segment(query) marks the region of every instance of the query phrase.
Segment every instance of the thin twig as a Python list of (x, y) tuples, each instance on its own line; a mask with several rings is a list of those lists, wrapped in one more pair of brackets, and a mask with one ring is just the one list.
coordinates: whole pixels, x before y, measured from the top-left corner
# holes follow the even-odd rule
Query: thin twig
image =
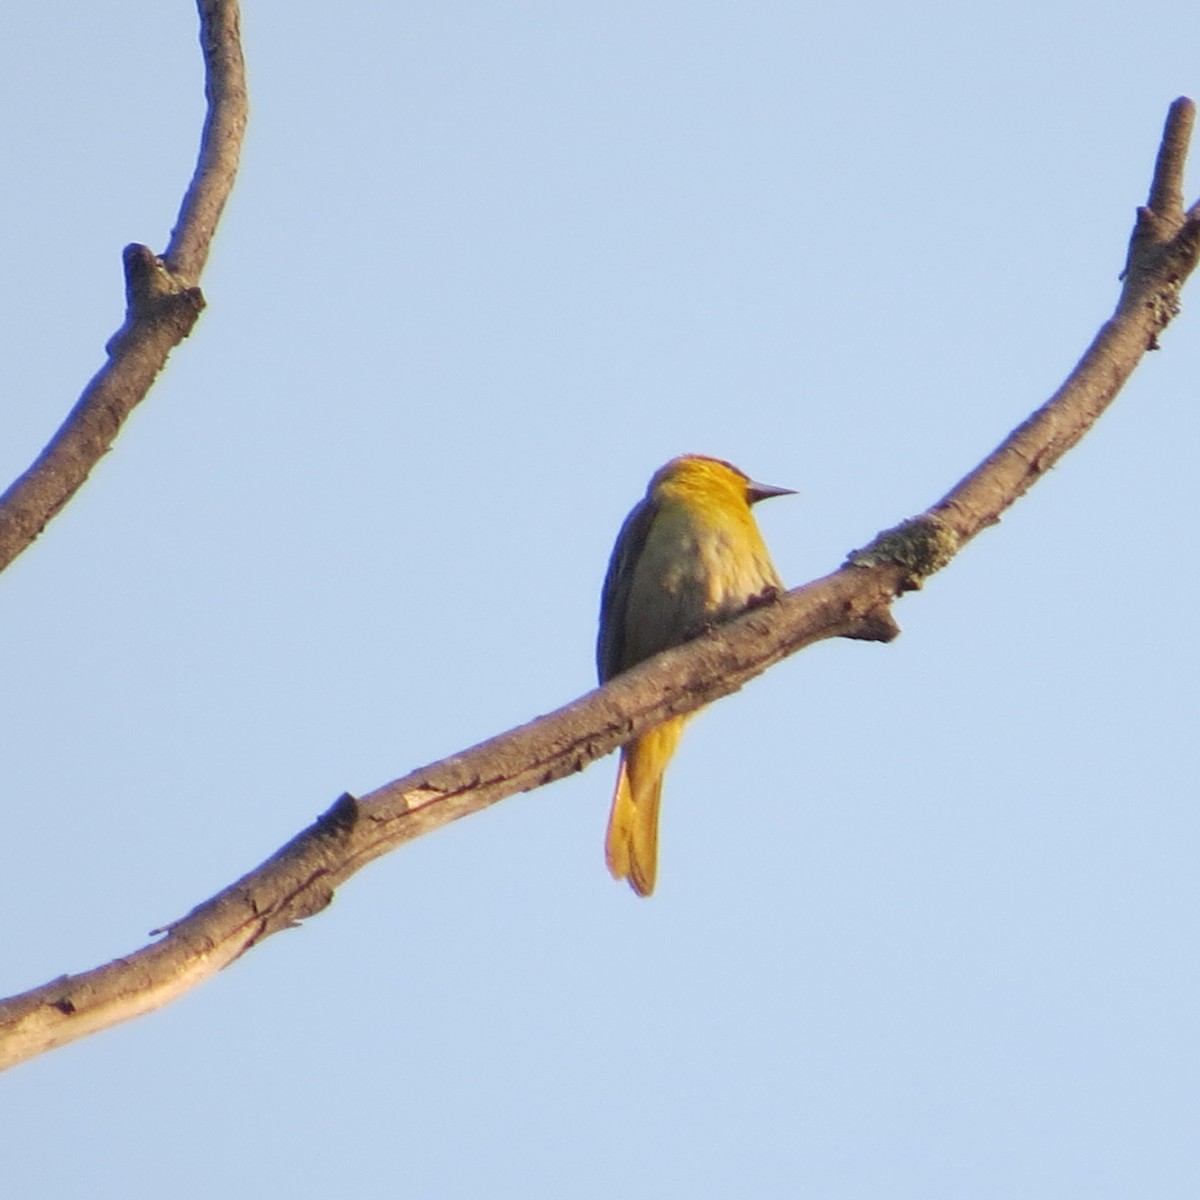
[(107, 345), (108, 360), (92, 379), (58, 431), (32, 465), (0, 497), (0, 572), (30, 545), (46, 525), (78, 491), (99, 459), (109, 450), (127, 417), (146, 395), (174, 347), (189, 334), (205, 303), (197, 285), (219, 217), (235, 180), (247, 114), (247, 100), (239, 36), (238, 0), (198, 0), (208, 108), (195, 174), (185, 196), (168, 250), (161, 260), (143, 245), (126, 246), (123, 257), (126, 279), (126, 318)]
[(1195, 118), (1195, 105), (1188, 97), (1179, 97), (1170, 107), (1147, 201), (1147, 207), (1161, 215), (1176, 214), (1183, 216), (1183, 172)]
[(1183, 169), (1195, 112), (1195, 104), (1184, 96), (1170, 106), (1149, 195), (1164, 206), (1139, 208), (1115, 315), (1103, 327), (1060, 389), (925, 515), (915, 519), (936, 528), (945, 562), (983, 529), (998, 522), (1003, 512), (1079, 441), (1117, 395), (1147, 350), (1157, 348), (1159, 336), (1178, 311), (1181, 285), (1195, 267), (1200, 239), (1200, 216), (1182, 211)]
[(248, 113), (248, 101), (240, 34), (240, 12), (236, 0), (198, 0), (201, 25), (200, 36), (206, 68), (205, 90), (207, 110), (195, 172), (181, 204), (180, 212), (163, 259), (170, 271), (195, 285), (207, 260), (211, 241), (236, 177)]

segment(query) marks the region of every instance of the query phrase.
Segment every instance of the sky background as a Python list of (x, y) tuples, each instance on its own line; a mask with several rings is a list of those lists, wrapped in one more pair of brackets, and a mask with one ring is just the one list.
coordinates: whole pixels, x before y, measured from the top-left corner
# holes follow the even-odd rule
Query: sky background
[[(758, 510), (783, 578), (798, 585), (938, 498), (1055, 388), (1112, 309), (1135, 205), (1143, 202), (1167, 104), (1200, 89), (1200, 6), (1005, 0), (1004, 4), (550, 3), (325, 4), (260, 0), (243, 14), (253, 111), (241, 175), (202, 284), (210, 307), (86, 487), (0, 581), (0, 793), (5, 805), (0, 901), (0, 994), (14, 993), (123, 954), (270, 854), (345, 791), (362, 792), (573, 699), (592, 686), (597, 595), (616, 529), (657, 465), (681, 451), (712, 453), (801, 494)], [(601, 846), (616, 759), (423, 838), (353, 878), (323, 915), (276, 937), (168, 1009), (32, 1061), (0, 1080), (0, 1172), (12, 1197), (459, 1197), (1194, 1198), (1200, 1167), (1200, 886), (1197, 869), (1195, 463), (1200, 407), (1200, 289), (1192, 282), (1180, 317), (1096, 430), (1003, 521), (895, 612), (905, 633), (891, 646), (828, 642), (790, 660), (694, 721), (667, 778), (659, 892), (647, 903), (607, 877)], [(0, 256), (5, 385), (0, 396), (0, 483), (25, 469), (72, 405), (122, 318), (121, 246), (163, 247), (192, 167), (204, 108), (193, 6), (183, 0), (46, 1), (0, 8)]]

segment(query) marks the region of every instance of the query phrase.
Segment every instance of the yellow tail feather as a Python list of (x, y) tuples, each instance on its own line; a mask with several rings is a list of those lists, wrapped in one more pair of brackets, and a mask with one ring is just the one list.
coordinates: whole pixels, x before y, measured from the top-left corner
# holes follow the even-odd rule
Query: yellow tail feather
[(686, 718), (674, 718), (649, 731), (641, 737), (623, 747), (606, 839), (606, 859), (611, 874), (618, 879), (627, 878), (634, 891), (642, 897), (651, 895), (656, 883), (658, 826), (663, 773), (678, 744)]

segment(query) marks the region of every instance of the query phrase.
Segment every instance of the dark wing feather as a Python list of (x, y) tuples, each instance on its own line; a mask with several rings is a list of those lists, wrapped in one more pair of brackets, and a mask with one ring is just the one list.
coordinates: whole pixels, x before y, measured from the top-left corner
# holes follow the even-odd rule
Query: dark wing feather
[(624, 661), (628, 603), (635, 565), (644, 548), (655, 513), (655, 503), (647, 496), (630, 512), (618, 533), (602, 589), (599, 629), (597, 644), (597, 668), (600, 681), (604, 683), (630, 665)]

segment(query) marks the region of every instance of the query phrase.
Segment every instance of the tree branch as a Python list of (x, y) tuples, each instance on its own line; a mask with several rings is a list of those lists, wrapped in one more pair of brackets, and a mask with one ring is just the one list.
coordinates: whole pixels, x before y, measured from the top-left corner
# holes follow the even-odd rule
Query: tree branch
[(237, 0), (198, 0), (208, 105), (196, 170), (183, 200), (176, 226), (164, 256), (159, 258), (143, 245), (125, 247), (126, 315), (122, 326), (105, 345), (109, 359), (89, 383), (57, 433), (35, 461), (0, 498), (0, 571), (25, 550), (84, 483), (94, 465), (109, 450), (125, 420), (146, 395), (174, 347), (189, 334), (205, 304), (198, 283), (218, 221), (235, 180), (248, 108), (239, 30), (240, 18)]
[[(987, 458), (926, 513), (879, 537), (883, 539), (918, 539), (934, 557), (918, 574), (925, 575), (947, 562), (964, 544), (992, 523), (1083, 437), (1119, 392), (1147, 350), (1158, 349), (1158, 337), (1178, 311), (1181, 286), (1196, 265), (1200, 242), (1200, 203), (1186, 213), (1183, 208), (1183, 169), (1195, 114), (1194, 101), (1181, 96), (1170, 107), (1150, 189), (1148, 206), (1139, 208), (1123, 275), (1124, 285), (1113, 317), (1106, 322), (1062, 386)], [(888, 545), (873, 544), (852, 560), (863, 565), (888, 558)], [(909, 550), (893, 545), (901, 562)]]
[(75, 977), (67, 976), (0, 1003), (0, 1069), (162, 1005), (218, 971), (264, 938), (323, 909), (338, 886), (372, 860), (433, 829), (513, 795), (573, 773), (671, 715), (689, 712), (733, 691), (789, 654), (830, 636), (889, 641), (899, 632), (890, 611), (893, 600), (948, 563), (967, 540), (992, 523), (1090, 428), (1177, 311), (1179, 292), (1200, 254), (1200, 215), (1183, 212), (1181, 175), (1194, 106), (1184, 98), (1171, 107), (1147, 208), (1139, 211), (1118, 307), (1062, 387), (977, 468), (928, 511), (880, 535), (838, 570), (649, 661), (561, 709), (384, 786), (360, 799), (344, 794), (324, 815), (260, 866), (158, 934), (166, 936), (128, 956)]

